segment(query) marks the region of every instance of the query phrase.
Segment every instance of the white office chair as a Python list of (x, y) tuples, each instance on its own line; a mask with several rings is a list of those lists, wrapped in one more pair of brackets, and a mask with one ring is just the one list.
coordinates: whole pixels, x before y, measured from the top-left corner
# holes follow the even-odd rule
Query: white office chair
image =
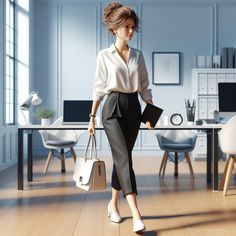
[(164, 150), (164, 153), (159, 172), (160, 176), (162, 171), (162, 178), (164, 177), (167, 160), (174, 162), (174, 176), (177, 177), (178, 175), (178, 162), (180, 161), (180, 157), (182, 154), (182, 159), (185, 158), (189, 166), (190, 171), (192, 178), (194, 178), (193, 167), (192, 169), (191, 161), (189, 156), (189, 152), (190, 152), (194, 149), (196, 141), (197, 136), (197, 132), (189, 130), (166, 130), (162, 131), (159, 131), (155, 134), (157, 138), (161, 150)]
[(222, 151), (223, 152), (229, 155), (228, 159), (227, 160), (222, 179), (221, 184), (221, 189), (223, 189), (223, 195), (225, 196), (227, 192), (228, 187), (232, 173), (233, 169), (235, 169), (234, 166), (236, 159), (235, 154), (236, 156), (236, 116), (234, 116), (225, 124), (219, 133), (219, 141), (220, 147)]
[[(68, 130), (39, 130), (40, 135), (41, 135), (44, 147), (49, 149), (50, 150), (48, 156), (44, 170), (44, 174), (46, 174), (49, 164), (54, 152), (54, 150), (60, 150), (61, 162), (61, 172), (65, 172), (65, 159), (64, 150), (65, 148), (69, 148), (75, 162), (76, 160), (76, 155), (73, 148), (77, 143), (80, 136), (84, 131)], [(62, 125), (62, 117), (60, 117), (52, 124), (50, 125), (53, 126)]]

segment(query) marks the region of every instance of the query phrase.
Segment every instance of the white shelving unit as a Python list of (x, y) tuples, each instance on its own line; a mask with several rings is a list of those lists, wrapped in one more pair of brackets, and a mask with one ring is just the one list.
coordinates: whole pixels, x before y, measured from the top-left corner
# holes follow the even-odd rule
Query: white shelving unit
[[(195, 120), (199, 119), (204, 120), (214, 119), (214, 111), (219, 110), (218, 105), (218, 83), (222, 82), (226, 82), (228, 83), (232, 82), (236, 82), (236, 69), (193, 69), (192, 72), (193, 94), (193, 97), (196, 101), (196, 109)], [(194, 152), (193, 153), (193, 160), (202, 159), (206, 159), (206, 144), (207, 146), (206, 138), (206, 134), (200, 132), (198, 136)]]

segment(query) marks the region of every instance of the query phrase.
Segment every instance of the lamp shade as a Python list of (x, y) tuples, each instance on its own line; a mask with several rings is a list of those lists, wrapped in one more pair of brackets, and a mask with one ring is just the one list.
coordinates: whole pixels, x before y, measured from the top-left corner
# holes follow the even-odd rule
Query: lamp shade
[(37, 92), (33, 91), (32, 91), (27, 98), (23, 103), (19, 105), (19, 108), (23, 117), (24, 117), (25, 124), (29, 124), (29, 122), (27, 122), (27, 119), (24, 113), (24, 111), (28, 111), (30, 109), (31, 105), (38, 105), (42, 103), (42, 99), (39, 97)]
[(29, 94), (28, 98), (18, 107), (22, 110), (29, 110), (30, 106), (33, 105), (38, 105), (42, 103), (42, 99), (38, 96), (37, 92), (33, 91)]
[(40, 98), (36, 92), (33, 94), (33, 95), (31, 103), (33, 105), (38, 105), (42, 103), (42, 99)]

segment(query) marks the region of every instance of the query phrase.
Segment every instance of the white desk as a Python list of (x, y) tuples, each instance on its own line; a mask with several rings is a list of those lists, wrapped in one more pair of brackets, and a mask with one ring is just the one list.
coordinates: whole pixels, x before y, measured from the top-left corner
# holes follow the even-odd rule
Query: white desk
[[(210, 184), (213, 191), (217, 191), (219, 186), (218, 181), (218, 131), (222, 128), (223, 124), (206, 124), (208, 125), (195, 126), (197, 125), (191, 126), (184, 125), (178, 126), (156, 126), (155, 130), (171, 130), (169, 129), (178, 130), (188, 130), (186, 129), (195, 130), (204, 130), (207, 134), (207, 158), (206, 179), (208, 184)], [(24, 177), (23, 159), (24, 135), (27, 135), (28, 139), (28, 144), (27, 151), (28, 149), (27, 158), (27, 163), (28, 181), (33, 181), (33, 167), (32, 144), (32, 135), (33, 131), (44, 130), (87, 130), (88, 125), (68, 125), (52, 126), (30, 125), (25, 126), (19, 126), (18, 129), (18, 174), (18, 178), (17, 182), (18, 190), (23, 190), (24, 186), (24, 180), (23, 175)], [(100, 127), (96, 127), (97, 130), (103, 130), (103, 126), (98, 126)], [(147, 130), (146, 126), (141, 126), (140, 129), (143, 130)]]

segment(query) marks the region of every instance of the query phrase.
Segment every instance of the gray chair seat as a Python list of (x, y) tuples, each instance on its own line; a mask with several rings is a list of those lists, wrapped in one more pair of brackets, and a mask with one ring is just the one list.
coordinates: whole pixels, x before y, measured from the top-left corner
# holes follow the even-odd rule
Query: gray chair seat
[(56, 147), (57, 145), (58, 147), (65, 146), (74, 146), (72, 145), (76, 144), (76, 142), (71, 140), (57, 140), (59, 141), (53, 140), (49, 140), (46, 142), (47, 145), (51, 145)]
[(191, 149), (192, 149), (192, 145), (190, 144), (185, 144), (165, 143), (167, 144), (163, 144), (163, 149), (168, 149), (168, 151), (171, 151), (176, 152), (176, 150), (180, 152), (185, 152), (186, 149), (187, 151)]

